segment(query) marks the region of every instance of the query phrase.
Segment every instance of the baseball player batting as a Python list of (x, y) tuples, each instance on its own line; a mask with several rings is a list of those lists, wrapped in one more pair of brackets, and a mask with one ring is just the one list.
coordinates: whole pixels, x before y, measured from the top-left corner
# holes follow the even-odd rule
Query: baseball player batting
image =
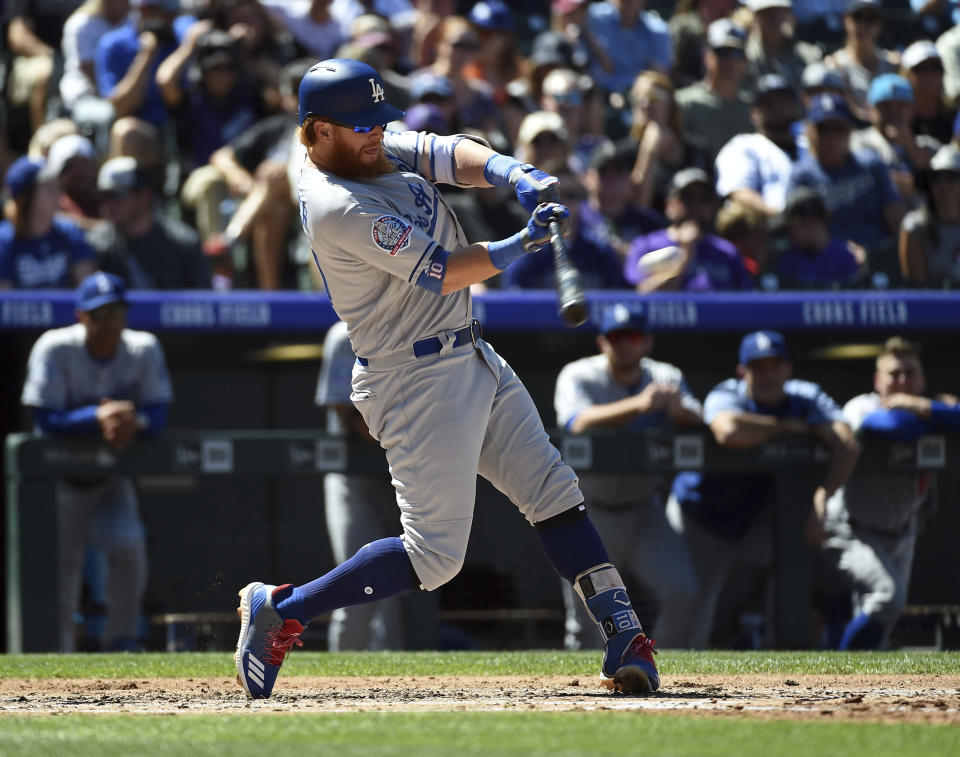
[[(250, 583), (240, 591), (240, 633), (235, 658), (239, 682), (251, 698), (269, 697), (286, 654), (295, 645), (310, 619), (337, 608), (365, 603), (415, 589), (434, 590), (452, 579), (462, 567), (472, 522), (477, 473), (510, 498), (537, 533), (548, 560), (560, 576), (571, 582), (606, 640), (601, 668), (607, 687), (625, 693), (650, 693), (660, 687), (652, 640), (645, 635), (622, 582), (586, 512), (576, 476), (549, 441), (532, 399), (510, 366), (482, 337), (473, 316), (469, 286), (494, 276), (516, 260), (550, 245), (548, 222), (569, 216), (563, 205), (539, 202), (557, 179), (489, 148), (483, 140), (465, 135), (441, 136), (417, 132), (385, 133), (384, 125), (405, 114), (385, 101), (383, 81), (375, 69), (357, 60), (329, 59), (311, 67), (298, 90), (301, 136), (307, 155), (298, 186), (302, 224), (335, 310), (345, 323), (357, 360), (353, 370), (351, 400), (385, 451), (400, 511), (402, 535), (373, 541), (329, 573), (301, 586)], [(531, 216), (525, 227), (508, 239), (470, 244), (436, 186), (439, 182), (468, 188), (510, 184)]]

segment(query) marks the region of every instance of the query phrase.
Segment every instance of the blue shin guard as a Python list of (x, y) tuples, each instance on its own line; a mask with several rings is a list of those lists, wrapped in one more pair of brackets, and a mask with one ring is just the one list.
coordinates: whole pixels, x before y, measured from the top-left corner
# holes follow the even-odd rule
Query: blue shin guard
[(613, 682), (609, 687), (624, 693), (651, 693), (659, 688), (659, 676), (653, 657), (653, 641), (647, 638), (631, 603), (617, 569), (610, 562), (588, 569), (576, 577), (573, 586), (584, 602), (589, 614), (597, 624), (605, 640), (602, 674)]

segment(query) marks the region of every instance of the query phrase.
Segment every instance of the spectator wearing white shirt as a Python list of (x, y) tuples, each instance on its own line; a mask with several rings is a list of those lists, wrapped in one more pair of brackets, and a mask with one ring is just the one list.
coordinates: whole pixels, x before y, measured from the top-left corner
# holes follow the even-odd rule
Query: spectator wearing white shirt
[(331, 0), (260, 0), (260, 4), (266, 9), (271, 19), (278, 23), (289, 32), (305, 53), (319, 59), (326, 59), (334, 56), (337, 49), (349, 36), (345, 28), (331, 11)]
[(767, 74), (758, 81), (756, 98), (751, 117), (757, 132), (734, 136), (720, 151), (715, 162), (717, 196), (730, 198), (771, 216), (781, 212), (785, 206), (786, 193), (796, 152), (796, 147), (791, 128), (799, 113), (795, 94), (784, 77), (777, 74)]
[(71, 14), (64, 25), (61, 46), (64, 58), (64, 70), (59, 85), (59, 91), (64, 106), (71, 114), (78, 102), (85, 98), (98, 96), (94, 66), (95, 53), (98, 41), (104, 34), (127, 21), (130, 7), (129, 0), (88, 0)]

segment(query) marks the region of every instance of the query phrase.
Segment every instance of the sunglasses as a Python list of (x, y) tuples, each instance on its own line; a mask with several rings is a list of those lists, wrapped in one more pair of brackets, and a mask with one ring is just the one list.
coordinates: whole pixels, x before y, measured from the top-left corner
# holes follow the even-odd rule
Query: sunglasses
[(636, 329), (618, 329), (607, 333), (603, 336), (612, 344), (616, 344), (624, 342), (638, 343), (644, 338), (645, 334), (642, 330)]
[(460, 39), (452, 42), (452, 47), (455, 49), (467, 51), (474, 51), (480, 48), (479, 40), (467, 39)]
[(376, 124), (372, 126), (355, 126), (331, 119), (325, 119), (330, 123), (338, 127), (352, 130), (355, 133), (360, 133), (365, 134), (370, 132), (379, 127), (385, 131), (386, 131), (387, 123), (380, 124)]
[(960, 173), (948, 170), (941, 170), (939, 171), (934, 171), (930, 176), (930, 181), (933, 183), (955, 183), (960, 182)]
[(128, 309), (127, 305), (123, 303), (111, 303), (89, 311), (87, 313), (91, 321), (99, 323), (118, 318), (125, 317)]
[(882, 17), (879, 13), (867, 12), (858, 13), (852, 14), (852, 18), (855, 23), (866, 24), (875, 24), (880, 22)]
[(714, 195), (708, 192), (698, 191), (681, 191), (679, 194), (680, 201), (686, 204), (697, 204), (708, 205), (714, 203)]
[(716, 56), (721, 59), (734, 60), (742, 60), (746, 58), (745, 52), (742, 49), (734, 47), (720, 47), (713, 50)]
[(837, 135), (850, 133), (851, 127), (847, 124), (832, 122), (824, 122), (816, 125), (816, 131), (820, 134), (832, 134)]

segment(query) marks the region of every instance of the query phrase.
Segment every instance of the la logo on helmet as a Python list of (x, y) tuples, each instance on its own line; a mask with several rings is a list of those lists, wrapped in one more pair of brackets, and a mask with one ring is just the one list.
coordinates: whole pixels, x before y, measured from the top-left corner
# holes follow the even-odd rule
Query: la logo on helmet
[(369, 81), (372, 87), (372, 94), (373, 102), (376, 103), (384, 100), (385, 98), (383, 87), (375, 80), (377, 79), (371, 77)]

